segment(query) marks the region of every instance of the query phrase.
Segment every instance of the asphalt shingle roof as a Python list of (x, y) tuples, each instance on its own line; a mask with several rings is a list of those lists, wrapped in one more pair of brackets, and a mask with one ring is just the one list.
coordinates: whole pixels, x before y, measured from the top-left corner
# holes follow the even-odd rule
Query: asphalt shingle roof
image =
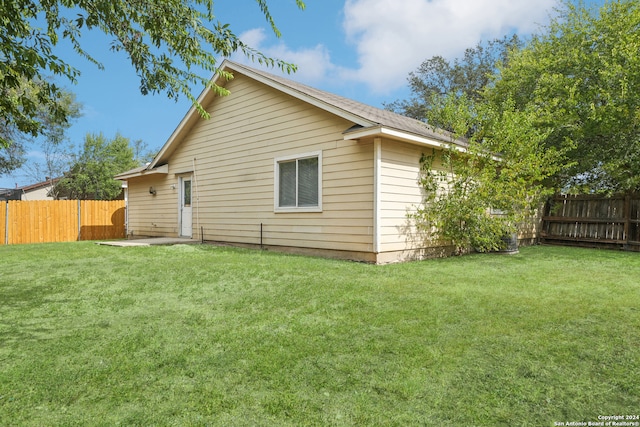
[[(421, 121), (386, 110), (378, 108), (297, 82), (287, 78), (231, 61), (225, 60), (221, 66), (225, 71), (236, 72), (247, 75), (251, 78), (260, 80), (276, 89), (290, 93), (302, 100), (308, 102), (337, 114), (344, 113), (345, 118), (356, 119), (352, 128), (345, 130), (345, 133), (359, 129), (365, 130), (369, 128), (383, 128), (410, 135), (446, 143), (453, 143), (461, 147), (467, 147), (467, 142), (461, 139), (454, 140), (449, 132), (435, 128)], [(139, 174), (166, 163), (165, 153), (175, 142), (175, 134), (180, 130), (180, 126), (165, 144), (151, 164), (134, 169), (118, 175), (121, 178), (130, 175)], [(181, 124), (197, 114), (193, 107)], [(208, 93), (207, 89), (201, 97)]]
[[(378, 108), (328, 92), (317, 89), (292, 80), (257, 69), (229, 61), (233, 68), (246, 69), (276, 83), (326, 104), (371, 122), (371, 126), (377, 125), (441, 141), (452, 142), (451, 134), (443, 130), (437, 129), (421, 121), (386, 110)], [(466, 145), (464, 141), (456, 140), (457, 145)]]

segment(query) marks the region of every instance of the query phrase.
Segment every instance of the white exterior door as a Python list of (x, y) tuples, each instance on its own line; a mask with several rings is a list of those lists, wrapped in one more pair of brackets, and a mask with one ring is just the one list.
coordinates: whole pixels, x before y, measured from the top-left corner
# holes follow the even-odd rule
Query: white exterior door
[(192, 237), (192, 182), (191, 177), (184, 177), (180, 179), (181, 183), (180, 188), (180, 236), (185, 237)]

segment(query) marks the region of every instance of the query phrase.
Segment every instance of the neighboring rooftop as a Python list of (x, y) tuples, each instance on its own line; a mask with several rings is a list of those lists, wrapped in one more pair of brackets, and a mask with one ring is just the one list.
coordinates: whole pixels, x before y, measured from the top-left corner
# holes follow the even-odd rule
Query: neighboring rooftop
[(48, 179), (44, 181), (37, 183), (16, 188), (21, 191), (26, 192), (39, 189), (45, 187), (50, 186), (56, 183), (61, 179), (59, 178), (51, 178), (53, 179)]

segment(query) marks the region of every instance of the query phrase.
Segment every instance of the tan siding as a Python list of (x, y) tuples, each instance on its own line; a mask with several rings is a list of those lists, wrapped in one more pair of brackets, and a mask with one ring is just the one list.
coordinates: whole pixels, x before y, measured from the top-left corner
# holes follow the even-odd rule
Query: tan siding
[[(169, 236), (174, 237), (178, 235), (177, 225), (178, 221), (178, 203), (177, 198), (178, 190), (170, 187), (175, 182), (164, 175), (153, 175), (128, 181), (128, 233), (134, 237), (139, 236)], [(149, 194), (149, 186), (153, 186), (156, 191), (156, 196)]]
[(422, 201), (422, 192), (418, 183), (420, 168), (419, 160), (423, 150), (416, 146), (383, 140), (382, 147), (380, 202), (380, 219), (379, 223), (380, 233), (380, 252), (399, 251), (423, 247), (427, 245), (406, 214), (413, 211)]
[[(168, 175), (133, 179), (129, 181), (129, 229), (136, 234), (176, 236), (178, 232), (178, 191), (170, 188), (172, 184), (178, 186), (178, 174), (195, 170), (193, 212), (194, 237), (199, 238), (199, 227), (203, 227), (205, 239), (238, 243), (256, 244), (260, 242), (260, 224), (263, 226), (263, 244), (270, 245), (353, 251), (372, 251), (373, 229), (373, 144), (343, 140), (342, 132), (351, 127), (351, 123), (254, 81), (239, 75), (227, 85), (232, 95), (215, 99), (207, 108), (212, 114), (211, 120), (199, 120), (186, 134), (170, 157)], [(303, 213), (274, 213), (274, 160), (279, 157), (300, 154), (322, 150), (323, 165), (322, 188), (323, 212)], [(157, 189), (156, 197), (147, 193), (150, 184)]]
[[(381, 177), (379, 226), (380, 232), (380, 254), (378, 258), (378, 262), (389, 262), (443, 255), (451, 250), (441, 242), (430, 241), (425, 233), (417, 228), (413, 219), (409, 218), (408, 214), (414, 212), (423, 201), (423, 191), (418, 182), (420, 171), (420, 158), (423, 152), (421, 147), (392, 141), (384, 140), (382, 146)], [(441, 168), (441, 163), (437, 159), (433, 167)]]

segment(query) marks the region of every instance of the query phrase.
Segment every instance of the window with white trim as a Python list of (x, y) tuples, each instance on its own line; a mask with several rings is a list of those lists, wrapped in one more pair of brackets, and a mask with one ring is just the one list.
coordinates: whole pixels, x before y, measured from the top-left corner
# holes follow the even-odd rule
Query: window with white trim
[(276, 211), (321, 211), (321, 180), (322, 159), (321, 152), (315, 152), (293, 156), (283, 157), (275, 159), (275, 207)]

